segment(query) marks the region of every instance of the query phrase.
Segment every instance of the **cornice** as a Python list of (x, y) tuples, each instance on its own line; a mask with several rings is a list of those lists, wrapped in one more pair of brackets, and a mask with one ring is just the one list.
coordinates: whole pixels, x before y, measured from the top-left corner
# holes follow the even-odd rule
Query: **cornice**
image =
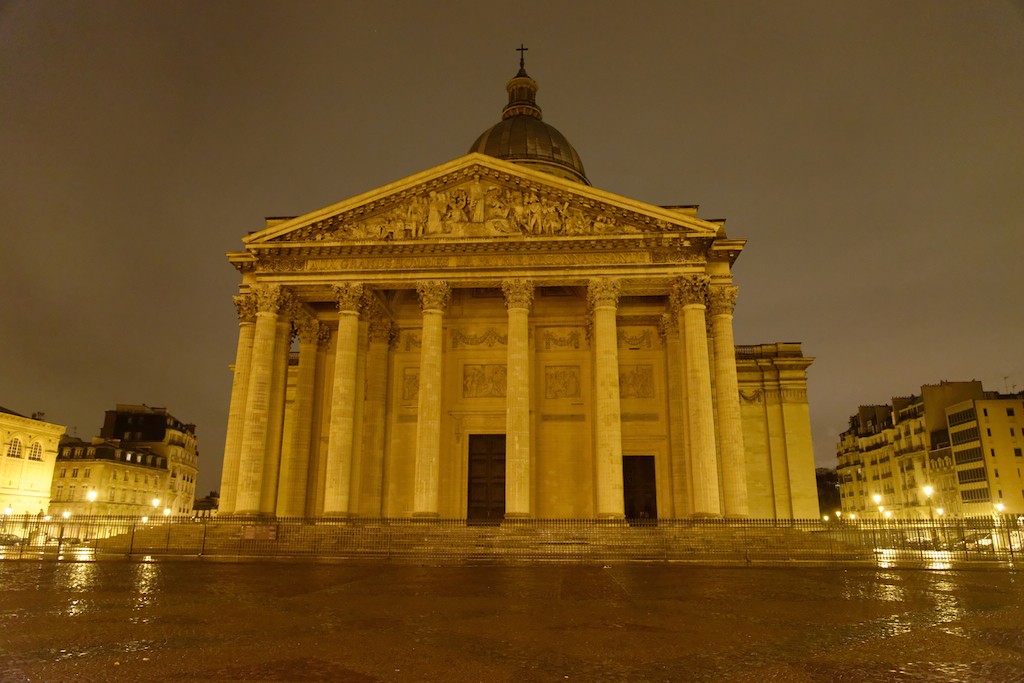
[(380, 214), (415, 199), (424, 199), (434, 192), (444, 192), (461, 184), (483, 181), (515, 191), (529, 192), (534, 199), (541, 198), (558, 203), (568, 203), (574, 208), (584, 211), (597, 209), (604, 218), (620, 221), (642, 231), (687, 233), (713, 237), (720, 233), (720, 226), (707, 221), (543, 173), (521, 165), (474, 153), (329, 206), (283, 222), (249, 235), (243, 241), (248, 245), (281, 240), (304, 241), (301, 236), (304, 231), (318, 225), (322, 228), (350, 223)]

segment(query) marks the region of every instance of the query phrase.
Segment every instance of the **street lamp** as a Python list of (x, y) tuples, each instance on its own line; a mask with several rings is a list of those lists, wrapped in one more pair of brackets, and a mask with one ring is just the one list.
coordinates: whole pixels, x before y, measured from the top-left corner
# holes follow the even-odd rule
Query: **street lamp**
[(152, 502), (152, 506), (155, 508), (158, 508), (160, 504), (160, 499), (158, 498), (153, 498), (151, 502)]

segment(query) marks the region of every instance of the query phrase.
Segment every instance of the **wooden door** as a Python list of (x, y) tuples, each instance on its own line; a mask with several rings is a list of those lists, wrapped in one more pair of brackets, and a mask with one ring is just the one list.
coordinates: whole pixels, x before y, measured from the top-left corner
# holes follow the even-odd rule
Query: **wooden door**
[(467, 519), (472, 522), (499, 522), (505, 517), (505, 452), (506, 438), (504, 434), (469, 435)]

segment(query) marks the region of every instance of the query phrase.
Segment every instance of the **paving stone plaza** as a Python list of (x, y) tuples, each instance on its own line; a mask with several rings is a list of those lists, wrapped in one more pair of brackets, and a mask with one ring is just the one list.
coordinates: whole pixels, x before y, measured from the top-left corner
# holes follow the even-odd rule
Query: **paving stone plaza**
[(162, 559), (158, 561), (8, 561), (0, 563), (0, 680), (7, 681), (567, 681), (1024, 681), (1024, 579), (1015, 571), (987, 569), (936, 571), (847, 568), (733, 568), (654, 564), (494, 566), (424, 566), (364, 563), (227, 562)]

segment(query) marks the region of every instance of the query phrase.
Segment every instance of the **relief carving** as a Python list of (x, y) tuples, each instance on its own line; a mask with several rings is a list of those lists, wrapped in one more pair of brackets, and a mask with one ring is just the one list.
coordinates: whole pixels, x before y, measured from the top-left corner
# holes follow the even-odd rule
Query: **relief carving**
[[(416, 194), (399, 193), (397, 206), (384, 207), (375, 202), (342, 214), (329, 217), (286, 235), (283, 239), (291, 241), (354, 240), (384, 241), (412, 239), (514, 235), (597, 235), (613, 233), (637, 233), (640, 229), (621, 221), (606, 207), (599, 207), (592, 201), (577, 202), (576, 196), (540, 189), (516, 189), (484, 181), (477, 175), (471, 181), (447, 187), (433, 183), (416, 189)], [(652, 228), (659, 230), (671, 229), (672, 225), (647, 219)]]
[(481, 365), (464, 365), (463, 370), (463, 398), (481, 398), (506, 397), (506, 364)]
[(419, 372), (418, 368), (405, 368), (403, 373), (402, 384), (402, 398), (406, 401), (413, 401), (418, 399), (419, 381)]
[(618, 333), (618, 345), (629, 348), (640, 349), (650, 349), (654, 347), (652, 330), (647, 329), (631, 336), (626, 329), (619, 328)]
[(500, 335), (494, 328), (489, 328), (486, 332), (476, 335), (467, 334), (459, 329), (452, 330), (451, 341), (452, 349), (456, 349), (462, 346), (476, 346), (485, 345), (492, 348), (495, 344), (507, 345), (507, 335)]
[(572, 330), (562, 337), (553, 331), (548, 330), (544, 332), (542, 338), (543, 350), (562, 349), (580, 349), (581, 336), (579, 330)]
[(422, 344), (420, 336), (412, 332), (406, 332), (404, 335), (404, 351), (411, 351), (415, 349), (420, 349)]
[(621, 399), (638, 398), (654, 398), (655, 394), (653, 370), (653, 365), (623, 365), (619, 369), (620, 395)]
[(581, 393), (580, 376), (580, 366), (546, 366), (545, 371), (545, 399), (579, 398)]

